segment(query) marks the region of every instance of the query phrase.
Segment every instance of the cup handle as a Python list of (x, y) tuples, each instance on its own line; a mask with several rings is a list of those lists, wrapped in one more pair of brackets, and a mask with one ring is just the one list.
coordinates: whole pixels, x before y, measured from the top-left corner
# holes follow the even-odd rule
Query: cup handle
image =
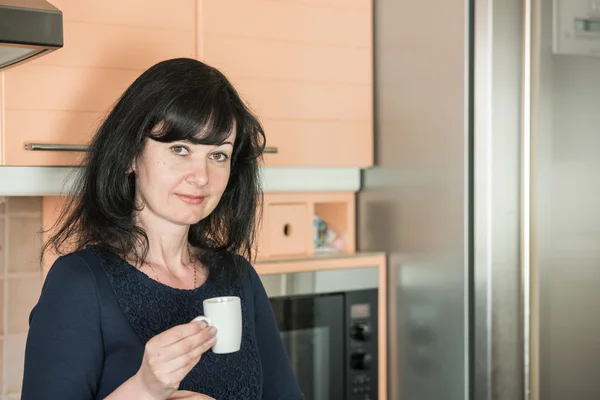
[(192, 322), (199, 321), (197, 322), (205, 321), (209, 326), (212, 325), (211, 322), (210, 318), (203, 316), (198, 316), (192, 320)]

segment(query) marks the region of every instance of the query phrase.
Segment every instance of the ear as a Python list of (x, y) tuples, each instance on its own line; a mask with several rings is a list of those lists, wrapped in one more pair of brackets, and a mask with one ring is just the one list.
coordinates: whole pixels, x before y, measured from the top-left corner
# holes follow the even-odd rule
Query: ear
[(127, 175), (130, 175), (131, 173), (135, 173), (136, 160), (135, 160), (133, 161), (132, 161), (128, 169), (127, 170)]

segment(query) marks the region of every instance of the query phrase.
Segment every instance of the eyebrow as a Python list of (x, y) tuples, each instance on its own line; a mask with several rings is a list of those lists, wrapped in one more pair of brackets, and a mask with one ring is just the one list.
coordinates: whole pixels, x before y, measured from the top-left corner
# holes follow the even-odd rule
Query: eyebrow
[[(207, 145), (217, 146), (221, 146), (229, 144), (230, 145), (233, 147), (235, 145), (230, 141), (226, 141), (222, 142), (213, 144), (209, 144)], [(191, 144), (195, 144), (194, 142), (188, 139), (184, 139), (183, 141)]]

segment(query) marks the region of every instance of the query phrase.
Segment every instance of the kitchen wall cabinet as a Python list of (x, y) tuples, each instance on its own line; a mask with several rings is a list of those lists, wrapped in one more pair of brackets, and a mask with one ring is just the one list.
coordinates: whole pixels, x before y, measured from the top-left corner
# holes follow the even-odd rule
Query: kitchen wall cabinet
[[(282, 260), (298, 258), (308, 258), (316, 256), (325, 252), (331, 254), (355, 254), (355, 243), (356, 239), (355, 230), (355, 193), (351, 192), (323, 193), (308, 193), (268, 193), (264, 194), (263, 212), (258, 231), (257, 250), (257, 260)], [(333, 236), (338, 237), (340, 247), (337, 252), (327, 248), (316, 248), (315, 243), (315, 216), (323, 220)]]
[(367, 167), (373, 165), (372, 66), (372, 0), (281, 0), (179, 0), (172, 2), (161, 0), (51, 0), (64, 16), (64, 48), (36, 60), (2, 72), (0, 119), (0, 165), (42, 166), (77, 165), (83, 153), (70, 151), (31, 151), (24, 148), (27, 143), (85, 145), (104, 115), (132, 81), (147, 68), (158, 61), (175, 57), (195, 57), (219, 68), (231, 79), (243, 97), (263, 122), (267, 136), (267, 146), (277, 149), (277, 153), (265, 155), (266, 166), (334, 166)]
[(367, 167), (373, 165), (372, 80), (372, 0), (271, 1), (263, 0), (220, 0), (203, 2), (201, 55), (202, 59), (222, 70), (234, 83), (242, 95), (263, 121), (267, 137), (267, 145), (278, 149), (277, 154), (266, 154), (265, 159), (267, 166), (350, 166)]
[(138, 75), (157, 61), (175, 57), (196, 57), (196, 0), (177, 0), (176, 4), (162, 0), (51, 0), (63, 12), (64, 28), (64, 48), (28, 63), (3, 71), (2, 116), (3, 120), (1, 154), (3, 165), (75, 165), (79, 160), (82, 153), (58, 151), (30, 151), (23, 149), (26, 143), (57, 144), (86, 144), (104, 114)]

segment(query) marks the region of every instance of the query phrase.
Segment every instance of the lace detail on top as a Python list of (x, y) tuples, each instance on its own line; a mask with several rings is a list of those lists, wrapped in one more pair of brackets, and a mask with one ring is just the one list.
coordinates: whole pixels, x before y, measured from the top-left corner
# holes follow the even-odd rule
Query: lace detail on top
[(215, 354), (211, 351), (204, 353), (200, 361), (181, 382), (180, 390), (187, 390), (208, 395), (218, 400), (251, 400), (260, 399), (262, 395), (261, 370), (258, 351), (251, 332), (252, 326), (248, 320), (248, 310), (241, 283), (226, 285), (208, 281), (195, 290), (181, 290), (170, 287), (153, 280), (118, 256), (95, 247), (92, 251), (98, 256), (120, 306), (137, 334), (144, 344), (154, 336), (177, 325), (189, 322), (196, 317), (203, 314), (203, 299), (220, 296), (237, 296), (241, 297), (242, 317), (242, 339), (240, 351), (229, 354)]

